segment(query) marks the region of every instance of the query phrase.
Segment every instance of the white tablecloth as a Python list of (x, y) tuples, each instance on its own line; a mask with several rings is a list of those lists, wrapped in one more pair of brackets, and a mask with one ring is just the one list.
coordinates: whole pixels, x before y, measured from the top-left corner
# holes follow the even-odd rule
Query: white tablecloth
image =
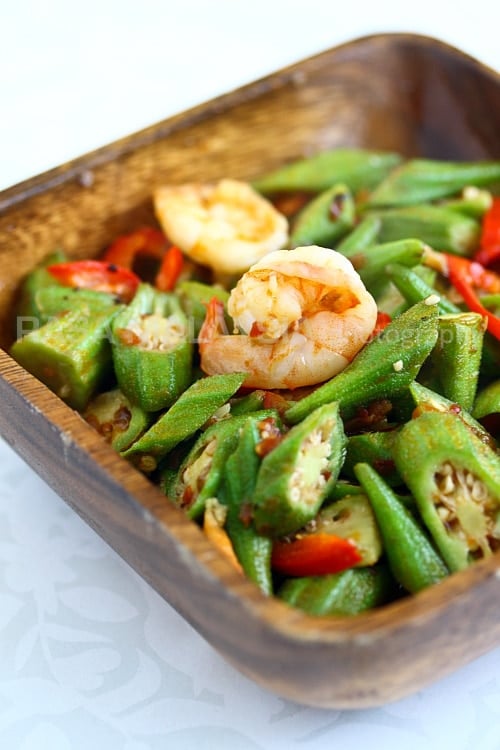
[[(356, 748), (422, 750), (437, 748), (496, 750), (500, 747), (500, 648), (422, 692), (384, 708), (360, 711), (322, 711), (297, 706), (263, 691), (229, 666), (92, 531), (0, 439), (0, 747), (4, 750), (192, 750), (255, 750)], [(378, 31), (413, 31), (433, 35), (460, 47), (492, 66), (500, 69), (499, 12), (495, 2), (414, 3), (404, 10), (400, 3), (379, 1), (366, 8), (361, 4), (257, 0), (250, 3), (185, 0), (176, 7), (168, 1), (70, 3), (20, 0), (0, 8), (0, 97), (0, 189), (312, 53), (354, 37)]]

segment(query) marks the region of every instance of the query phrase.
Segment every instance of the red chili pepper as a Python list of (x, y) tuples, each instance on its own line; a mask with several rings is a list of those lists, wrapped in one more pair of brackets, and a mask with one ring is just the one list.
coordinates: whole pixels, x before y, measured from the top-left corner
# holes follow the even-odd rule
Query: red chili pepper
[(500, 260), (500, 197), (495, 197), (490, 208), (483, 217), (479, 249), (474, 258), (480, 264), (488, 267)]
[(183, 268), (184, 262), (183, 255), (180, 249), (175, 246), (171, 246), (164, 255), (158, 272), (155, 279), (155, 286), (162, 291), (170, 291), (174, 288)]
[(61, 284), (71, 287), (92, 289), (116, 295), (121, 301), (126, 302), (130, 301), (134, 295), (140, 280), (138, 276), (130, 270), (105, 261), (91, 260), (81, 260), (83, 261), (65, 262), (51, 265), (46, 268)]
[(276, 541), (273, 546), (271, 564), (274, 570), (285, 575), (297, 576), (323, 575), (336, 573), (356, 565), (362, 558), (354, 541), (325, 533), (303, 535), (290, 542)]
[(381, 311), (377, 311), (377, 317), (374, 329), (372, 333), (372, 337), (377, 336), (380, 332), (384, 330), (391, 321), (392, 320), (390, 315)]
[(131, 269), (134, 263), (139, 255), (146, 255), (161, 262), (168, 246), (168, 242), (164, 234), (159, 230), (149, 227), (143, 227), (129, 234), (121, 236), (115, 239), (105, 252), (101, 259), (107, 262)]
[(479, 263), (455, 255), (445, 255), (448, 279), (463, 298), (469, 309), (482, 315), (487, 319), (488, 331), (500, 341), (500, 318), (483, 306), (475, 289), (491, 293), (500, 293), (500, 276), (492, 271), (487, 270)]

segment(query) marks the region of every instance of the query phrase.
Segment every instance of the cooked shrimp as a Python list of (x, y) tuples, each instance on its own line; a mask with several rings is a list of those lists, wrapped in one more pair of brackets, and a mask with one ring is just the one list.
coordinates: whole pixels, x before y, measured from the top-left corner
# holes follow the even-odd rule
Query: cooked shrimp
[(241, 274), (266, 254), (286, 245), (288, 238), (288, 223), (285, 217), (274, 208), (271, 203), (257, 193), (249, 184), (229, 179), (224, 179), (215, 184), (190, 184), (159, 187), (154, 194), (154, 204), (157, 217), (169, 239), (194, 261), (211, 268), (218, 274)]
[(375, 325), (377, 314), (376, 304), (349, 260), (336, 251), (316, 246), (275, 251), (263, 258), (245, 273), (230, 294), (228, 309), (238, 332), (229, 334), (225, 326), (222, 304), (212, 300), (198, 338), (202, 369), (208, 374), (240, 371), (249, 373), (244, 386), (271, 389), (291, 389), (323, 382), (343, 370), (370, 337)]

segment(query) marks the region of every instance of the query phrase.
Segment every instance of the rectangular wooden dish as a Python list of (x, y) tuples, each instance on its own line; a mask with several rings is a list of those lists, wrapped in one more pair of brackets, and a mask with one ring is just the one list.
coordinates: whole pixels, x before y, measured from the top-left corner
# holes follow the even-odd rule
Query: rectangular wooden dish
[[(251, 179), (286, 161), (322, 149), (339, 146), (360, 146), (449, 159), (500, 158), (500, 76), (464, 54), (434, 39), (406, 34), (389, 34), (363, 38), (318, 55), (17, 186), (0, 194), (0, 345), (6, 349), (11, 341), (13, 300), (20, 281), (46, 254), (61, 246), (72, 258), (95, 256), (118, 235), (153, 220), (151, 196), (154, 187), (165, 183), (209, 180), (224, 177)], [(74, 412), (0, 350), (0, 432), (16, 451), (129, 563), (229, 661), (266, 688), (301, 703), (335, 708), (375, 706), (402, 697), (445, 675), (500, 642), (500, 580), (498, 555), (452, 577), (440, 585), (376, 611), (350, 619), (310, 617), (262, 594), (229, 566), (193, 523), (167, 501), (157, 488), (119, 456)]]

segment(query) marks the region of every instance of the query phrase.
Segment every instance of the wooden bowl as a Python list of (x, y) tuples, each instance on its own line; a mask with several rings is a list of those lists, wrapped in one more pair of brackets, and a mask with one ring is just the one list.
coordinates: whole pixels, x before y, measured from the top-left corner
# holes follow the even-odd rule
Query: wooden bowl
[[(345, 145), (397, 150), (404, 154), (455, 159), (500, 158), (500, 79), (497, 74), (453, 48), (430, 38), (405, 34), (384, 34), (356, 40), (290, 67), (10, 189), (0, 194), (0, 292), (1, 346), (8, 347), (13, 329), (12, 305), (19, 282), (44, 256), (60, 246), (73, 258), (97, 255), (115, 236), (152, 220), (151, 190), (162, 183), (230, 177), (250, 179), (286, 161), (320, 149)], [(262, 595), (252, 583), (239, 576), (205, 538), (197, 526), (185, 518), (149, 481), (116, 454), (79, 416), (0, 350), (0, 431), (8, 442), (76, 511), (231, 663), (263, 686), (289, 699), (315, 706), (343, 708), (374, 706), (402, 697), (439, 678), (500, 643), (500, 579), (498, 555), (419, 594), (354, 618), (312, 617)]]

